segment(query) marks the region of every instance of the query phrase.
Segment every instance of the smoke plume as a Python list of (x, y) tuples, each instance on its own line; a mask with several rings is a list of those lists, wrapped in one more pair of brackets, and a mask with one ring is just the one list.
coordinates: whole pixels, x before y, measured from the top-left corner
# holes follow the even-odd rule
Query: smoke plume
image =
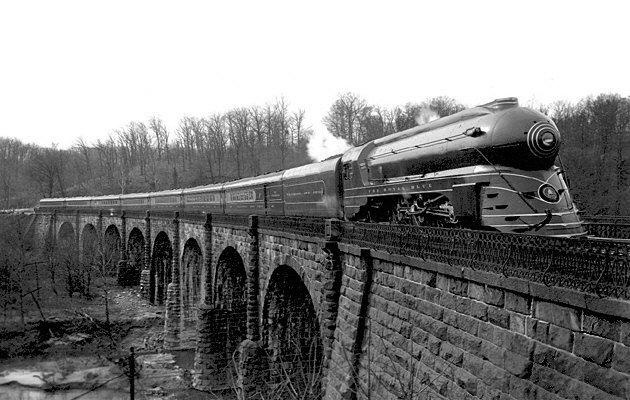
[(440, 117), (435, 111), (430, 108), (426, 107), (421, 107), (418, 114), (415, 118), (415, 120), (418, 125), (422, 125), (428, 123), (432, 121), (440, 118)]
[(313, 161), (318, 162), (335, 155), (340, 154), (351, 147), (352, 147), (348, 142), (341, 138), (334, 136), (324, 128), (313, 133), (307, 145), (307, 151), (309, 156)]

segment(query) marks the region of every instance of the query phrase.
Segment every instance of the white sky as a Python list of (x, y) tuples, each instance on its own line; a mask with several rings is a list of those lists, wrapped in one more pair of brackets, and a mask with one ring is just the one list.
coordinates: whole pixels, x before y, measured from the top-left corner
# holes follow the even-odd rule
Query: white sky
[(630, 3), (622, 1), (349, 1), (129, 1), (34, 1), (0, 0), (0, 135), (45, 145), (71, 146), (79, 136), (91, 144), (133, 121), (147, 121), (152, 114), (162, 117), (172, 132), (183, 115), (204, 116), (239, 106), (263, 105), (283, 95), (292, 109), (305, 108), (309, 125), (321, 130), (321, 119), (341, 92), (354, 91), (376, 105), (390, 106), (446, 95), (472, 107), (499, 97), (518, 96), (521, 104), (546, 103), (562, 99), (575, 101), (587, 95), (612, 92), (630, 96), (629, 16)]

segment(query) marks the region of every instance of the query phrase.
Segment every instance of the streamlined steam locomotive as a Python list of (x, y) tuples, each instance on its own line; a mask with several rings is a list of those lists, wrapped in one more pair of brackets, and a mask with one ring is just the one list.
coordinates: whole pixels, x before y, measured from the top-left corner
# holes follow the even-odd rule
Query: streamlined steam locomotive
[(189, 212), (301, 216), (336, 218), (354, 221), (470, 228), (556, 236), (577, 236), (585, 233), (568, 190), (563, 170), (554, 165), (561, 142), (561, 136), (555, 124), (546, 116), (536, 111), (519, 106), (516, 98), (504, 98), (366, 143), (324, 161), (261, 176), (220, 184), (166, 191), (93, 197), (42, 199), (38, 207), (43, 210), (176, 210)]

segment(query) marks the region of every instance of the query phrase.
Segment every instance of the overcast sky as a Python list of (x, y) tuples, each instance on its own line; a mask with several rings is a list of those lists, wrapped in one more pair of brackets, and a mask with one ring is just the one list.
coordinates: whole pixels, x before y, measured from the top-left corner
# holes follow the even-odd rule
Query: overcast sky
[(263, 105), (283, 95), (293, 109), (304, 108), (310, 125), (320, 130), (322, 117), (339, 94), (351, 90), (377, 105), (390, 106), (445, 95), (472, 107), (500, 97), (517, 96), (523, 105), (545, 103), (562, 99), (576, 101), (585, 96), (605, 92), (630, 96), (629, 3), (620, 1), (493, 1), (238, 1), (16, 1), (0, 0), (0, 135), (45, 145), (71, 146), (79, 136), (91, 144), (133, 121), (147, 121), (152, 114), (163, 118), (172, 132), (183, 115), (204, 116), (239, 106)]

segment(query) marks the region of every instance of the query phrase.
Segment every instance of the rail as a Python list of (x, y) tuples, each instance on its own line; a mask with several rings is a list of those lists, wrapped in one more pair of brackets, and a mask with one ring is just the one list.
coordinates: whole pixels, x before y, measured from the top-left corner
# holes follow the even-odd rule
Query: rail
[(541, 283), (551, 286), (558, 286), (596, 294), (602, 296), (630, 298), (630, 244), (607, 241), (596, 241), (581, 239), (557, 238), (529, 235), (442, 228), (356, 223), (341, 223), (341, 240), (352, 244), (454, 265), (458, 265)]

